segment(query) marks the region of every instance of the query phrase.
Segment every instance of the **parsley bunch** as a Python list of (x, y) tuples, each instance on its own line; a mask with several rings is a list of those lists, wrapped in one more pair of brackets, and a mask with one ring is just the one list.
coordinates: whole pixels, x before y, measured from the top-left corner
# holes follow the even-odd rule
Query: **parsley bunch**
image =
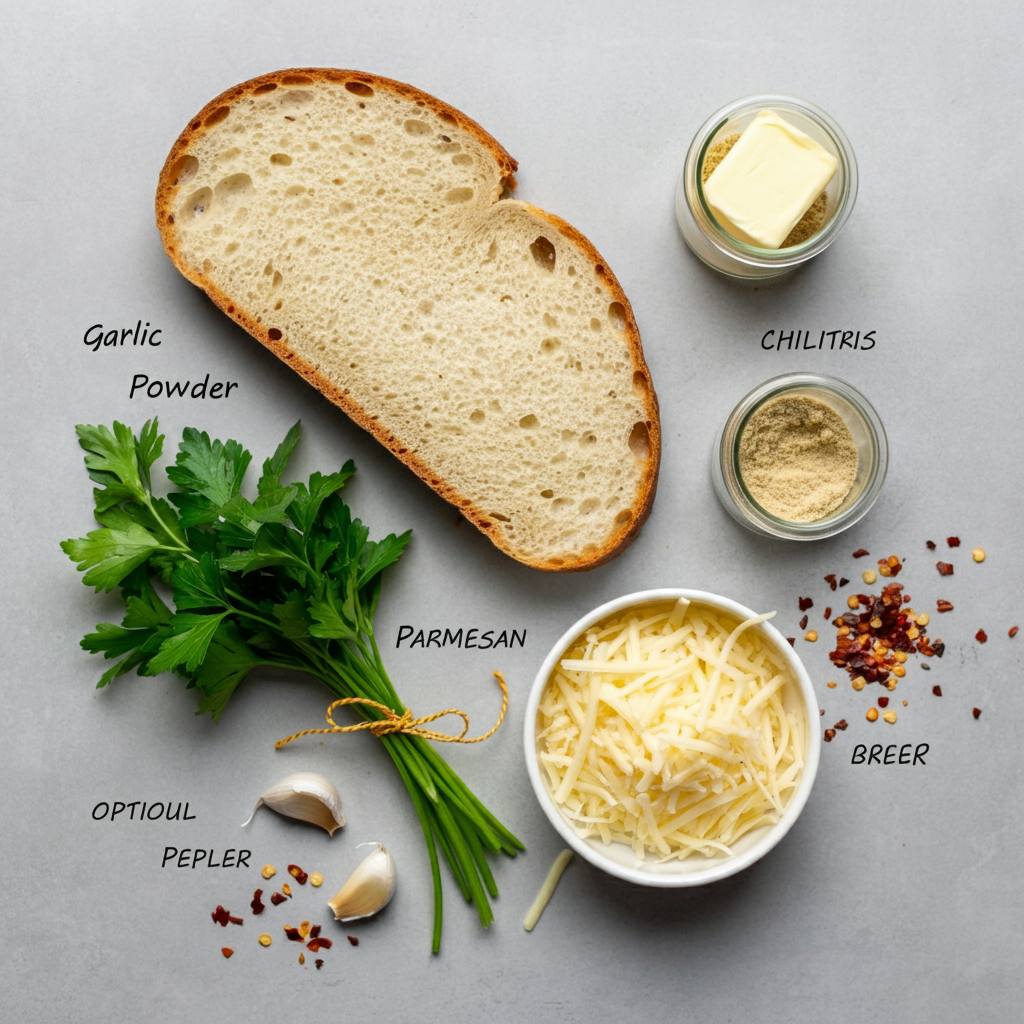
[[(82, 639), (81, 647), (115, 661), (98, 682), (99, 688), (133, 669), (145, 677), (172, 670), (201, 695), (198, 711), (218, 718), (239, 683), (257, 666), (305, 671), (319, 679), (336, 698), (366, 698), (404, 715), (405, 710), (387, 675), (373, 633), (372, 620), (381, 592), (381, 572), (401, 556), (411, 532), (374, 542), (337, 493), (356, 470), (351, 460), (333, 474), (314, 473), (307, 483), (282, 484), (281, 476), (301, 434), (297, 423), (265, 464), (252, 502), (240, 490), (251, 456), (237, 441), (211, 441), (208, 435), (187, 427), (168, 478), (176, 487), (167, 500), (153, 495), (150, 473), (164, 446), (154, 419), (137, 436), (125, 425), (76, 427), (94, 489), (95, 517), (102, 528), (61, 545), (96, 591), (119, 588), (127, 609), (120, 626), (104, 622)], [(425, 739), (405, 732), (381, 737), (409, 791), (426, 839), (434, 887), (433, 951), (439, 950), (442, 918), (441, 882), (435, 837), (465, 898), (474, 902), (484, 927), (494, 919), (487, 897), (498, 893), (484, 854), (503, 852), (512, 856), (523, 846), (480, 802)], [(153, 586), (154, 577), (171, 586), (174, 608), (167, 606)], [(386, 717), (372, 706), (349, 705), (367, 721)]]

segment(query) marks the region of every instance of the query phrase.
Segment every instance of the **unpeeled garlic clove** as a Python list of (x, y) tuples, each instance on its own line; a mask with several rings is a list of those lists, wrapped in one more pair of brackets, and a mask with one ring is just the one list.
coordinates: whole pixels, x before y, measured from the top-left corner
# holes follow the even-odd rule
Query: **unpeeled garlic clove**
[(241, 827), (249, 823), (260, 805), (265, 805), (283, 815), (299, 819), (322, 827), (332, 835), (334, 831), (345, 825), (345, 819), (341, 811), (341, 801), (339, 793), (331, 782), (319, 774), (310, 772), (299, 772), (285, 777), (265, 791), (258, 800), (249, 819)]
[(365, 858), (335, 897), (328, 901), (328, 905), (335, 915), (335, 920), (346, 922), (371, 916), (386, 906), (393, 896), (396, 885), (396, 874), (394, 862), (390, 854), (381, 843), (360, 845), (373, 845), (377, 848)]

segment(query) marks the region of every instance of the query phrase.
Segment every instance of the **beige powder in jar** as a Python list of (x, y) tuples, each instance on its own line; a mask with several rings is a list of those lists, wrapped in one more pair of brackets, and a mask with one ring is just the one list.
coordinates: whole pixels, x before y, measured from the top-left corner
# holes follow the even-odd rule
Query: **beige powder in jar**
[(824, 518), (839, 508), (850, 491), (858, 470), (858, 452), (851, 432), (839, 414), (823, 401), (809, 396), (783, 395), (764, 404), (753, 413), (745, 425), (739, 444), (739, 472), (749, 493), (764, 510), (780, 519), (795, 522), (813, 522)]

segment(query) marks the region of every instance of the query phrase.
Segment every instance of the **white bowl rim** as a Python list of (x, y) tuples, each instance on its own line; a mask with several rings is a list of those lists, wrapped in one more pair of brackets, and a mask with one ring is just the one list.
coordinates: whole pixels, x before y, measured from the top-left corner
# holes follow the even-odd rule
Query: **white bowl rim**
[(536, 753), (536, 717), (541, 695), (555, 664), (571, 643), (587, 628), (603, 618), (632, 606), (685, 598), (694, 603), (709, 604), (745, 620), (758, 614), (745, 606), (722, 596), (699, 590), (664, 588), (636, 592), (608, 601), (581, 618), (568, 629), (554, 645), (538, 671), (528, 698), (524, 727), (524, 746), (527, 770), (536, 798), (549, 821), (570, 847), (591, 864), (620, 879), (651, 887), (668, 888), (697, 886), (723, 879), (741, 871), (761, 858), (777, 845), (794, 824), (806, 804), (818, 769), (822, 740), (817, 721), (817, 700), (810, 677), (795, 651), (769, 620), (760, 624), (786, 659), (796, 679), (807, 710), (809, 747), (800, 783), (778, 823), (766, 829), (749, 849), (730, 857), (708, 859), (706, 867), (681, 873), (653, 873), (643, 868), (621, 864), (604, 855), (599, 842), (580, 838), (562, 815), (549, 794), (540, 770)]

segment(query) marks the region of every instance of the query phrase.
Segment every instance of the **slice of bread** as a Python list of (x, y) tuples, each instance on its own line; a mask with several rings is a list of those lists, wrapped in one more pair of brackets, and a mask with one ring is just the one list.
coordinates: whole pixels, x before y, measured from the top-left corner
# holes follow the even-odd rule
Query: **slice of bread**
[(659, 412), (629, 301), (593, 245), (567, 222), (527, 204), (505, 198), (514, 186), (515, 161), (472, 120), (446, 104), (410, 86), (356, 71), (297, 69), (268, 74), (231, 88), (204, 107), (176, 141), (162, 170), (155, 203), (165, 250), (184, 276), (206, 291), (219, 307), (347, 413), (511, 556), (536, 568), (557, 571), (587, 570), (619, 554), (636, 535), (653, 502), (660, 458)]

